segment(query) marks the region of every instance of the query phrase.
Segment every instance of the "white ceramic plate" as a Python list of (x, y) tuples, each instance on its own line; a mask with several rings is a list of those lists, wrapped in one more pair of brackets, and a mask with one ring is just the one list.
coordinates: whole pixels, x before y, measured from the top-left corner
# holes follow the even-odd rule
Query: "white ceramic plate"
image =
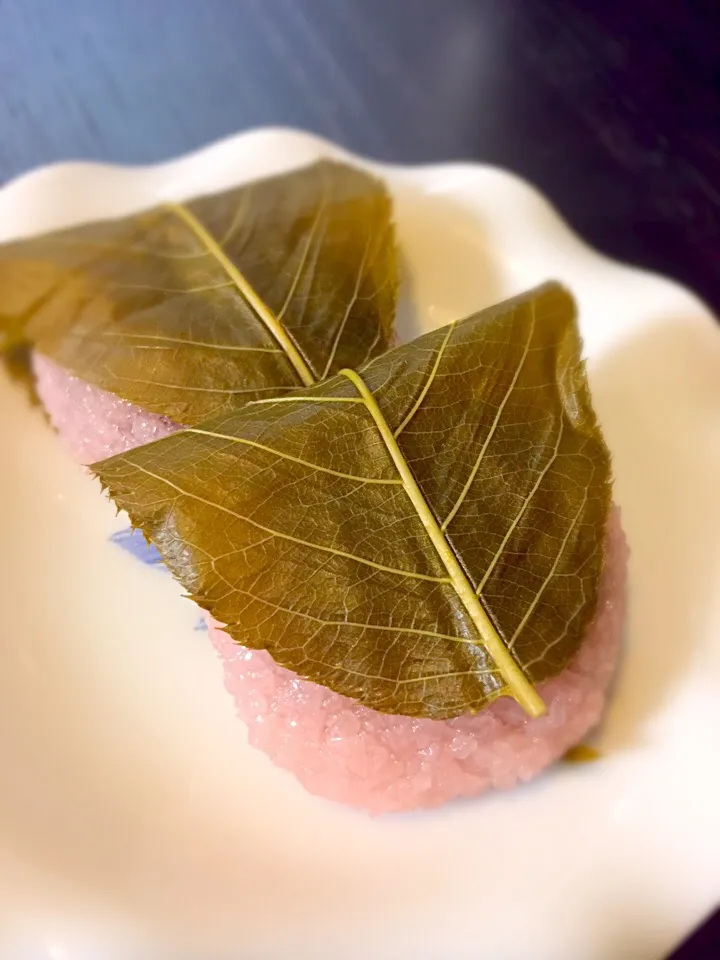
[[(584, 246), (536, 191), (507, 173), (473, 164), (378, 168), (392, 184), (408, 282), (399, 327), (406, 338), (553, 277), (566, 282), (577, 295), (596, 404), (615, 458), (616, 488), (631, 546), (631, 605), (625, 661), (600, 742), (605, 759), (589, 767), (559, 767), (531, 786), (423, 814), (375, 819), (309, 796), (293, 778), (250, 749), (222, 684), (221, 667), (196, 625), (197, 613), (166, 574), (139, 562), (108, 537), (126, 526), (86, 476), (67, 459), (41, 418), (0, 378), (0, 607), (3, 619), (0, 653), (0, 955), (11, 960), (125, 960), (137, 957), (264, 958), (589, 960), (620, 957), (659, 960), (720, 898), (720, 332), (702, 303), (672, 282), (613, 263)], [(35, 171), (0, 190), (1, 239), (219, 189), (342, 151), (325, 142), (293, 131), (264, 130), (239, 136), (170, 163), (140, 170), (74, 163)]]

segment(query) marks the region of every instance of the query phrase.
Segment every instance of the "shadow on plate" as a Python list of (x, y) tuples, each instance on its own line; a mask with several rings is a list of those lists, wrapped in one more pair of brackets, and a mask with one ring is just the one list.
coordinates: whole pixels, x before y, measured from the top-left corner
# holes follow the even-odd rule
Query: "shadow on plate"
[(625, 652), (604, 733), (604, 745), (611, 749), (642, 740), (642, 729), (674, 693), (690, 663), (711, 632), (712, 596), (717, 592), (720, 569), (720, 334), (706, 321), (680, 318), (654, 323), (613, 350), (592, 369), (593, 396), (614, 458), (615, 488), (630, 546), (630, 611)]
[(399, 185), (395, 190), (395, 205), (402, 280), (396, 320), (397, 335), (401, 342), (407, 342), (424, 333), (499, 302), (510, 295), (501, 265), (494, 254), (476, 213), (444, 196), (433, 196), (412, 187)]

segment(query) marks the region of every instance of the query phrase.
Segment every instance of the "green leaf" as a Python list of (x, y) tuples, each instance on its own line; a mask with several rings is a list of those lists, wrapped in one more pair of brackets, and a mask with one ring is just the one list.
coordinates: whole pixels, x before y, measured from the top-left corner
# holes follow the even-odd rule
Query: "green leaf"
[(186, 590), (245, 646), (268, 649), (276, 662), (382, 712), (442, 718), (479, 710), (499, 695), (514, 695), (530, 714), (543, 712), (534, 685), (560, 672), (576, 654), (595, 612), (610, 500), (610, 459), (590, 403), (572, 297), (561, 286), (552, 284), (429, 334), (368, 363), (358, 374), (348, 370), (319, 386), (259, 402), (93, 467), (112, 497), (156, 545)]
[(341, 163), (323, 161), (298, 171), (183, 204), (168, 204), (124, 219), (95, 223), (0, 247), (0, 353), (30, 344), (77, 376), (152, 411), (189, 425), (240, 406), (248, 400), (275, 395), (301, 385), (309, 386), (346, 366), (356, 366), (385, 351), (391, 341), (397, 290), (397, 261), (389, 195), (381, 181)]

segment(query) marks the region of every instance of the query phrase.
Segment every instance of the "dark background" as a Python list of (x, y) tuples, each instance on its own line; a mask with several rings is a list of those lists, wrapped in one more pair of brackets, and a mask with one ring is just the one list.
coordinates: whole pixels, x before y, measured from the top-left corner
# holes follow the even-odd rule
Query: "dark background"
[(259, 123), (302, 126), (373, 157), (408, 162), (470, 158), (514, 169), (541, 188), (582, 235), (607, 253), (680, 278), (720, 311), (720, 0), (359, 0), (0, 0), (0, 182), (30, 167), (60, 159), (88, 158), (137, 163), (165, 158)]

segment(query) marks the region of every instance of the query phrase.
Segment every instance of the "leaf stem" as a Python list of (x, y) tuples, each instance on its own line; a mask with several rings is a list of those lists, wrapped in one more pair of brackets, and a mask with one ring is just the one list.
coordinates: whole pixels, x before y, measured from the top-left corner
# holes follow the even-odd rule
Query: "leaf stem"
[(181, 220), (191, 231), (223, 268), (244, 298), (283, 349), (303, 384), (309, 386), (315, 384), (316, 380), (301, 354), (282, 324), (244, 276), (237, 266), (230, 260), (218, 242), (185, 205), (177, 203), (166, 203), (165, 208)]
[(404, 487), (443, 564), (462, 603), (477, 629), (483, 644), (493, 660), (513, 696), (529, 716), (538, 717), (545, 713), (545, 705), (534, 687), (526, 677), (499, 635), (481, 604), (422, 493), (389, 426), (372, 393), (359, 375), (353, 370), (345, 369), (339, 372), (353, 383), (373, 419), (403, 482)]

